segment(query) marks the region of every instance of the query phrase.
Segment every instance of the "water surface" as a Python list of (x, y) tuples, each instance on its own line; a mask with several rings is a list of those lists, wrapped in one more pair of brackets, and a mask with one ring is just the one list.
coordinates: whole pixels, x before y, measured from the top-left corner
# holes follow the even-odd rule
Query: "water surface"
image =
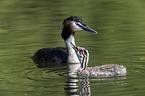
[[(83, 89), (82, 83), (86, 83), (87, 88), (92, 96), (114, 96), (118, 95), (125, 96), (131, 96), (135, 95), (140, 96), (145, 96), (144, 90), (145, 90), (144, 84), (145, 55), (145, 21), (145, 11), (144, 13), (145, 6), (145, 2), (142, 0), (135, 1), (129, 0), (108, 0), (91, 0), (87, 1), (81, 0), (75, 0), (71, 1), (65, 0), (54, 0), (50, 1), (42, 0), (43, 1), (38, 0), (32, 1), (34, 0), (10, 0), (1, 0), (0, 3), (0, 57), (0, 95), (3, 96), (64, 96), (67, 94), (78, 94), (79, 91)], [(76, 45), (84, 47), (89, 50), (90, 55), (89, 66), (93, 67), (94, 66), (106, 64), (120, 64), (126, 66), (128, 71), (127, 76), (123, 77), (99, 78), (87, 78), (84, 80), (78, 78), (73, 80), (75, 85), (77, 86), (73, 89), (77, 89), (72, 93), (68, 92), (69, 88), (68, 83), (72, 83), (71, 78), (68, 78), (66, 73), (67, 71), (67, 67), (57, 68), (53, 68), (43, 69), (37, 68), (30, 58), (38, 49), (46, 47), (56, 47), (60, 46), (64, 47), (65, 45), (63, 41), (60, 36), (62, 25), (63, 19), (72, 15), (80, 16), (87, 25), (96, 30), (99, 34), (95, 35), (87, 32), (81, 31), (76, 33)]]

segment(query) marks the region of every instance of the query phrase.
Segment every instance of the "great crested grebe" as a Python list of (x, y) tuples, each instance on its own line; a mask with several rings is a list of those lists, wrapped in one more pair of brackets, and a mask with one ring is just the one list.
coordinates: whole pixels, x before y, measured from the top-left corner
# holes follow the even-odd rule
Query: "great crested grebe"
[(67, 48), (58, 47), (56, 48), (44, 48), (37, 51), (32, 58), (35, 63), (36, 63), (38, 67), (45, 67), (43, 68), (47, 67), (56, 66), (66, 65), (66, 63), (80, 63), (79, 59), (81, 58), (78, 58), (76, 53), (75, 52), (75, 51), (72, 46), (76, 46), (75, 43), (75, 41), (74, 36), (76, 31), (84, 30), (87, 31), (91, 32), (96, 34), (97, 32), (89, 27), (84, 23), (80, 17), (74, 16), (73, 16), (66, 18), (63, 22), (63, 27), (62, 31), (61, 36), (64, 40), (66, 44)]
[(67, 62), (69, 72), (68, 73), (70, 77), (77, 77), (77, 75), (86, 76), (91, 76), (95, 77), (102, 76), (111, 76), (126, 75), (126, 67), (125, 67), (122, 65), (114, 64), (110, 64), (93, 67), (88, 67), (87, 69), (87, 66), (89, 58), (89, 52), (85, 48), (79, 47), (75, 45), (75, 41), (74, 36), (76, 31), (84, 30), (90, 32), (97, 34), (97, 32), (86, 25), (80, 17), (74, 16), (73, 16), (66, 18), (63, 22), (63, 27), (62, 31), (61, 36), (64, 40), (66, 45), (66, 48), (59, 47), (53, 48), (44, 48), (37, 51), (32, 58), (33, 60), (37, 65), (39, 67), (43, 68), (55, 66), (59, 66), (66, 65)]

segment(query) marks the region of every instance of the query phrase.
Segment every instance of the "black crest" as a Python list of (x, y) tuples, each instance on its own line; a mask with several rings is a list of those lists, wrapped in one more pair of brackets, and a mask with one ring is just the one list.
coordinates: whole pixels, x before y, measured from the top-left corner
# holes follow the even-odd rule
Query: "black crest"
[(65, 19), (63, 23), (65, 22), (65, 20), (69, 20), (79, 22), (85, 26), (86, 26), (82, 19), (78, 16), (71, 16)]

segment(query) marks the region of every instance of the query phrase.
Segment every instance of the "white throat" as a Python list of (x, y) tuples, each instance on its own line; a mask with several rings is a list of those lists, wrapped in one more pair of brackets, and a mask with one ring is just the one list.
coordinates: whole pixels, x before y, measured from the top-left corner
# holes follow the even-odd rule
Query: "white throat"
[(75, 51), (72, 47), (73, 47), (72, 44), (75, 45), (75, 40), (73, 35), (69, 35), (71, 36), (66, 40), (65, 41), (66, 45), (68, 49), (68, 61), (67, 59), (68, 65), (68, 71), (69, 69), (68, 73), (69, 77), (77, 77), (77, 73), (78, 71), (81, 67), (80, 61), (79, 60)]
[[(75, 45), (75, 40), (73, 35), (70, 35), (70, 37), (65, 42), (68, 49), (68, 53), (69, 53), (67, 62), (68, 61), (68, 63), (73, 63), (73, 64), (80, 64), (80, 62), (74, 49), (72, 48), (72, 44)], [(73, 43), (71, 44), (71, 43)]]

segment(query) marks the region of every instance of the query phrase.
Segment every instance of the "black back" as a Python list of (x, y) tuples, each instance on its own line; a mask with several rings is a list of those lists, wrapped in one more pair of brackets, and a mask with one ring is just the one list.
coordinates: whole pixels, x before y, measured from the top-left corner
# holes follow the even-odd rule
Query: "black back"
[(43, 68), (50, 67), (59, 66), (66, 65), (67, 59), (68, 57), (68, 53), (66, 48), (58, 47), (56, 48), (44, 48), (37, 51), (32, 58), (33, 60), (37, 65), (37, 67)]

